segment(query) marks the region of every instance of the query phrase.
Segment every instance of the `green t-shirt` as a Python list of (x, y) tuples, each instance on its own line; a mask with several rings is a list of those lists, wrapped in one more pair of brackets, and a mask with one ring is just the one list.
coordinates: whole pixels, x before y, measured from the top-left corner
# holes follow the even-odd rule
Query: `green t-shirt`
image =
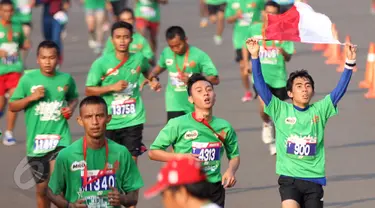
[(121, 80), (128, 82), (128, 87), (121, 92), (113, 92), (102, 95), (108, 106), (108, 111), (112, 116), (111, 122), (107, 125), (107, 129), (110, 130), (119, 129), (145, 123), (146, 118), (145, 115), (146, 113), (139, 89), (139, 82), (140, 74), (149, 70), (150, 66), (147, 59), (139, 53), (129, 53), (129, 59), (119, 69), (102, 80), (102, 77), (118, 65), (121, 61), (117, 59), (114, 52), (105, 54), (96, 60), (92, 65), (87, 78), (86, 85), (87, 87), (94, 86), (106, 86), (114, 84)]
[(31, 10), (29, 1), (31, 0), (12, 0), (12, 1), (15, 11), (12, 17), (12, 21), (22, 23), (28, 23), (32, 22), (32, 8)]
[[(130, 153), (124, 146), (120, 145), (109, 139), (108, 140), (108, 147), (109, 151), (108, 156), (108, 169), (114, 169), (118, 163), (118, 167), (117, 171), (109, 170), (106, 172), (107, 174), (83, 188), (83, 178), (84, 168), (87, 164), (88, 176), (96, 177), (99, 171), (104, 169), (106, 158), (106, 151), (105, 147), (96, 150), (87, 148), (87, 157), (85, 162), (83, 152), (83, 139), (81, 138), (59, 152), (55, 162), (55, 168), (52, 174), (48, 185), (52, 192), (57, 195), (63, 193), (66, 200), (73, 203), (79, 199), (85, 198), (88, 207), (107, 207), (112, 208), (113, 206), (108, 205), (108, 199), (107, 195), (111, 191), (110, 186), (114, 187), (118, 189), (120, 193), (128, 192), (137, 190), (144, 186), (144, 184), (139, 171)], [(89, 181), (92, 177), (88, 177)]]
[[(177, 55), (168, 47), (166, 47), (161, 54), (158, 63), (159, 66), (167, 70), (169, 74), (169, 78), (165, 96), (166, 102), (166, 112), (177, 111), (184, 111), (187, 113), (194, 111), (194, 106), (188, 100), (187, 85), (178, 78), (179, 72), (176, 66), (177, 63), (181, 71), (184, 69), (183, 65), (185, 58), (186, 54), (182, 55)], [(202, 73), (208, 76), (218, 76), (218, 72), (210, 57), (204, 52), (198, 48), (194, 46), (189, 46), (189, 50), (188, 63), (186, 66), (185, 73), (191, 74), (196, 73)]]
[[(266, 41), (265, 46), (262, 40), (259, 42), (260, 46), (260, 50), (259, 54), (261, 65), (263, 75), (266, 83), (273, 88), (282, 88), (286, 86), (287, 78), (287, 73), (285, 60), (283, 55), (279, 52), (278, 48), (282, 48), (285, 52), (289, 54), (293, 54), (294, 50), (295, 50), (294, 43), (289, 41)], [(258, 38), (262, 38), (262, 31), (263, 23), (254, 23), (249, 29), (248, 33), (248, 37)], [(246, 47), (246, 43), (244, 43), (244, 47)]]
[[(9, 56), (0, 58), (1, 59), (0, 70), (0, 75), (7, 74), (13, 72), (17, 72), (21, 73), (23, 68), (23, 65), (20, 52), (20, 49), (23, 45), (25, 38), (22, 28), (20, 24), (16, 22), (12, 22), (11, 29), (9, 31), (8, 27), (4, 27), (0, 22), (0, 49), (6, 51), (7, 51), (8, 55)], [(8, 34), (11, 30), (12, 34), (12, 39), (8, 39)]]
[(280, 175), (303, 178), (318, 178), (325, 177), (325, 161), (324, 138), (324, 132), (326, 124), (329, 118), (337, 114), (338, 110), (333, 104), (329, 94), (325, 98), (309, 106), (308, 110), (302, 111), (296, 110), (292, 104), (282, 101), (273, 95), (271, 101), (265, 108), (264, 112), (272, 117), (275, 124), (276, 132), (276, 149), (277, 147), (276, 173)]
[(264, 8), (264, 0), (228, 0), (225, 11), (225, 19), (235, 15), (239, 9), (242, 11), (242, 18), (236, 20), (234, 24), (233, 37), (233, 41), (234, 49), (241, 49), (245, 41), (248, 37), (246, 36), (249, 26), (254, 22), (261, 20), (261, 12)]
[(152, 150), (166, 150), (169, 146), (173, 145), (174, 152), (179, 153), (188, 153), (199, 154), (199, 159), (204, 161), (202, 164), (207, 174), (209, 182), (214, 183), (221, 181), (221, 159), (225, 151), (228, 159), (232, 159), (239, 156), (238, 138), (235, 131), (229, 122), (221, 118), (213, 117), (209, 123), (213, 130), (224, 138), (224, 145), (220, 140), (208, 127), (194, 119), (191, 113), (169, 120), (167, 124), (160, 132), (153, 143), (150, 148)]
[(54, 77), (49, 77), (45, 76), (38, 70), (23, 75), (19, 82), (17, 87), (10, 100), (11, 102), (25, 98), (31, 95), (37, 87), (42, 85), (45, 89), (45, 97), (37, 101), (30, 103), (25, 109), (25, 119), (27, 136), (26, 141), (26, 146), (27, 156), (40, 157), (55, 149), (58, 146), (67, 146), (71, 144), (72, 139), (68, 123), (61, 113), (61, 108), (67, 106), (68, 102), (78, 98), (78, 93), (75, 82), (71, 75), (57, 71)]
[(157, 1), (149, 0), (139, 0), (136, 2), (135, 9), (135, 17), (137, 18), (141, 18), (147, 20), (151, 22), (160, 22), (160, 6), (158, 2)]
[(226, 0), (205, 0), (205, 3), (209, 5), (219, 5), (224, 4), (228, 1)]
[(107, 0), (84, 0), (84, 8), (87, 9), (105, 9), (106, 1)]

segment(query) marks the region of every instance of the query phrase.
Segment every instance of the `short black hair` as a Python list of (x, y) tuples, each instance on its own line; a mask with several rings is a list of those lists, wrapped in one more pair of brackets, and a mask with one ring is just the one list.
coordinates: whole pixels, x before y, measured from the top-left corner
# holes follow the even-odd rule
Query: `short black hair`
[(179, 26), (173, 26), (169, 27), (166, 31), (166, 39), (169, 40), (170, 40), (176, 37), (177, 36), (179, 36), (181, 40), (183, 40), (187, 37), (186, 36), (185, 32), (183, 28)]
[(133, 16), (131, 17), (134, 18), (134, 11), (130, 8), (124, 8), (124, 9), (120, 11), (119, 16), (124, 13), (129, 13)]
[(99, 105), (103, 105), (105, 110), (105, 113), (108, 114), (108, 112), (107, 105), (105, 101), (102, 97), (98, 96), (89, 96), (85, 97), (80, 103), (79, 108), (81, 110), (84, 105), (93, 105), (97, 104)]
[(267, 6), (271, 6), (277, 8), (279, 14), (281, 9), (280, 6), (281, 5), (276, 2), (271, 0), (270, 0), (266, 2), (264, 8), (264, 10)]
[(38, 46), (37, 50), (37, 54), (38, 56), (41, 48), (46, 48), (50, 49), (54, 48), (56, 51), (58, 56), (60, 56), (60, 49), (58, 45), (53, 41), (49, 40), (45, 40), (41, 42)]
[(309, 80), (311, 84), (313, 90), (313, 92), (315, 88), (314, 85), (314, 81), (310, 74), (309, 74), (307, 70), (301, 69), (303, 70), (299, 70), (292, 72), (289, 76), (289, 77), (287, 81), (287, 91), (292, 91), (293, 83), (295, 79), (299, 77), (301, 78), (305, 78)]
[(0, 5), (11, 5), (13, 8), (13, 4), (11, 0), (2, 0), (0, 3)]
[(187, 85), (187, 91), (189, 96), (191, 96), (191, 91), (193, 84), (199, 81), (205, 81), (210, 83), (213, 88), (213, 84), (208, 80), (207, 79), (206, 77), (198, 73), (194, 73), (188, 80)]
[(111, 31), (111, 35), (113, 38), (113, 34), (115, 30), (120, 28), (124, 28), (130, 31), (131, 34), (133, 34), (133, 26), (130, 24), (126, 22), (118, 21), (120, 22), (115, 22), (112, 26)]

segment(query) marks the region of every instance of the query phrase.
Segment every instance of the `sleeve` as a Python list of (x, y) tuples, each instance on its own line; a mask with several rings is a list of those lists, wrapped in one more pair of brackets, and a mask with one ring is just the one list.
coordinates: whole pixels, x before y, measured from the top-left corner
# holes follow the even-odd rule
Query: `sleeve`
[(167, 68), (165, 58), (165, 54), (166, 50), (164, 49), (162, 53), (160, 55), (158, 63), (159, 67), (165, 69)]
[(176, 142), (178, 136), (177, 127), (174, 123), (172, 118), (167, 124), (159, 133), (158, 135), (150, 147), (151, 150), (165, 150), (170, 146)]
[(10, 99), (10, 103), (11, 102), (22, 99), (26, 97), (27, 97), (26, 84), (26, 79), (27, 79), (25, 75), (23, 75), (19, 81), (17, 86), (15, 90)]
[(154, 54), (148, 41), (143, 37), (142, 38), (142, 43), (143, 47), (141, 51), (142, 55), (148, 59), (149, 60), (153, 58), (154, 56)]
[(64, 158), (61, 152), (60, 152), (57, 157), (56, 157), (54, 170), (51, 175), (50, 179), (48, 183), (48, 186), (51, 190), (53, 194), (58, 195), (64, 192), (66, 184), (66, 174), (67, 168), (66, 170), (66, 165), (64, 162)]
[(331, 99), (334, 106), (337, 106), (338, 102), (339, 102), (346, 92), (348, 86), (350, 82), (352, 74), (352, 70), (347, 69), (345, 68), (338, 83), (336, 87), (330, 94)]
[(228, 132), (227, 133), (225, 140), (224, 139), (225, 145), (224, 143), (225, 147), (226, 153), (228, 160), (230, 160), (234, 158), (239, 156), (240, 155), (239, 151), (238, 138), (236, 133), (232, 126), (230, 126), (230, 128)]
[(271, 102), (270, 100), (269, 104), (264, 107), (264, 112), (268, 115), (276, 122), (278, 119), (281, 112), (285, 112), (287, 109), (287, 103), (283, 101), (282, 101), (278, 98), (276, 96), (272, 95)]
[(325, 98), (315, 103), (316, 106), (321, 114), (324, 118), (325, 119), (327, 119), (338, 114), (338, 109), (333, 103), (330, 95), (327, 95)]
[(294, 44), (294, 42), (286, 41), (281, 44), (281, 48), (287, 53), (289, 54), (293, 54), (295, 49)]
[(100, 86), (101, 84), (101, 79), (104, 74), (102, 73), (101, 64), (101, 59), (97, 59), (92, 65), (88, 73), (88, 74), (86, 82), (86, 86)]
[(121, 190), (126, 193), (137, 190), (143, 187), (144, 186), (144, 182), (142, 178), (138, 168), (131, 156), (130, 152), (126, 149), (125, 149), (123, 158), (125, 158), (123, 163), (122, 166), (123, 167), (121, 175), (121, 182), (120, 187), (121, 185)]
[(218, 72), (215, 65), (214, 64), (209, 56), (204, 52), (203, 51), (200, 57), (199, 63), (198, 63), (202, 72), (207, 76), (218, 76)]
[(265, 105), (269, 105), (273, 95), (265, 82), (261, 69), (260, 59), (259, 57), (256, 59), (251, 59), (253, 75), (254, 83), (255, 88), (259, 94), (259, 95), (262, 99), (264, 101)]
[(233, 1), (229, 0), (227, 1), (227, 5), (226, 5), (224, 14), (226, 19), (236, 14), (235, 13), (235, 12), (232, 7), (232, 2)]
[(74, 81), (73, 77), (69, 76), (69, 80), (68, 89), (67, 96), (66, 94), (67, 101), (70, 101), (78, 98), (79, 96), (78, 90), (76, 86), (75, 79)]
[(142, 55), (142, 60), (140, 66), (141, 68), (141, 72), (144, 73), (148, 72), (150, 69), (151, 68), (149, 62), (147, 58)]

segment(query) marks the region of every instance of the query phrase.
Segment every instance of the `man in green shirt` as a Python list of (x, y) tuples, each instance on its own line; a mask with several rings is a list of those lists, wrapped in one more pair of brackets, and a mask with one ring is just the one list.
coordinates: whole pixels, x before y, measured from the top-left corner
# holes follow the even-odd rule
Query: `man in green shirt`
[(137, 162), (137, 157), (144, 153), (146, 149), (142, 142), (143, 125), (146, 120), (146, 113), (139, 89), (139, 79), (141, 74), (150, 79), (150, 85), (153, 90), (160, 90), (160, 85), (157, 77), (150, 76), (149, 71), (150, 66), (147, 59), (140, 53), (129, 53), (129, 46), (132, 40), (133, 28), (131, 24), (124, 22), (115, 22), (112, 27), (112, 41), (116, 51), (105, 54), (96, 60), (92, 65), (87, 77), (86, 86), (86, 96), (93, 95), (102, 96), (108, 105), (108, 111), (112, 118), (107, 127), (106, 136), (120, 144), (126, 146), (134, 158)]
[(168, 85), (167, 85), (165, 98), (166, 102), (167, 120), (192, 112), (194, 110), (194, 106), (188, 101), (187, 82), (189, 77), (194, 73), (198, 73), (205, 74), (210, 82), (216, 85), (219, 84), (218, 72), (210, 57), (204, 52), (198, 48), (187, 43), (187, 38), (185, 32), (181, 26), (173, 26), (166, 30), (166, 37), (169, 47), (166, 47), (161, 54), (157, 65), (152, 72), (153, 76), (157, 76), (167, 69), (168, 73)]
[(121, 208), (122, 205), (127, 207), (137, 205), (137, 195), (138, 191), (144, 184), (138, 169), (128, 150), (122, 146), (109, 139), (105, 138), (106, 124), (110, 122), (111, 117), (108, 113), (106, 103), (104, 99), (98, 96), (89, 96), (82, 100), (79, 107), (80, 111), (77, 121), (85, 130), (84, 137), (76, 141), (71, 145), (60, 152), (56, 159), (55, 169), (51, 177), (48, 187), (47, 195), (56, 206), (73, 208), (80, 207), (96, 207)]
[[(225, 202), (225, 188), (234, 186), (236, 182), (235, 175), (240, 163), (239, 151), (237, 135), (235, 131), (229, 122), (223, 119), (213, 116), (212, 112), (216, 96), (211, 83), (203, 76), (199, 74), (193, 74), (188, 81), (188, 101), (194, 105), (194, 112), (170, 120), (167, 124), (160, 132), (150, 147), (149, 155), (150, 159), (165, 162), (177, 157), (189, 157), (201, 161), (208, 178), (207, 179), (210, 183), (210, 191), (208, 195), (211, 201), (223, 207)], [(221, 160), (225, 151), (230, 165), (223, 175), (221, 175)], [(174, 153), (165, 151), (171, 146), (174, 148)]]
[(78, 93), (75, 82), (69, 74), (57, 71), (56, 70), (59, 54), (58, 46), (53, 41), (44, 41), (39, 44), (37, 51), (37, 61), (41, 69), (24, 74), (10, 100), (9, 109), (14, 112), (25, 111), (26, 134), (26, 153), (28, 158), (28, 162), (31, 167), (32, 174), (36, 182), (37, 201), (38, 207), (49, 207), (50, 203), (49, 199), (45, 195), (45, 191), (47, 187), (49, 177), (55, 166), (55, 159), (59, 151), (63, 148), (71, 144), (72, 139), (67, 119), (71, 117), (78, 103)]
[[(264, 0), (228, 0), (226, 6), (225, 13), (225, 17), (229, 24), (234, 24), (233, 35), (232, 37), (233, 41), (233, 45), (235, 50), (236, 56), (235, 61), (240, 63), (240, 71), (242, 83), (248, 88), (251, 86), (246, 86), (247, 81), (248, 77), (247, 73), (244, 73), (245, 69), (245, 62), (242, 55), (242, 47), (245, 41), (248, 36), (246, 36), (248, 29), (252, 23), (256, 22), (261, 20), (261, 12), (264, 7)], [(242, 98), (242, 102), (246, 102), (252, 100), (252, 94), (249, 89)]]
[[(287, 83), (287, 75), (286, 62), (290, 61), (295, 50), (294, 43), (289, 41), (262, 41), (261, 39), (260, 59), (262, 67), (262, 72), (266, 82), (272, 93), (281, 100), (287, 100), (288, 98), (286, 87)], [(264, 103), (262, 99), (260, 99), (260, 106), (259, 110), (260, 116), (263, 122), (262, 139), (265, 144), (269, 144), (269, 150), (271, 155), (276, 154), (276, 149), (274, 135), (274, 128), (271, 118), (264, 111)], [(264, 23), (258, 22), (251, 25), (247, 33), (247, 37), (254, 38), (258, 38), (262, 39), (262, 32), (264, 28)], [(265, 4), (265, 14), (280, 14), (280, 8), (279, 4), (273, 1), (270, 1)], [(245, 63), (243, 74), (248, 74), (249, 64), (249, 53), (246, 48), (246, 43), (243, 44), (242, 52)], [(247, 75), (244, 85), (246, 91), (250, 91), (250, 83)], [(254, 87), (254, 90), (257, 95), (257, 91)]]
[[(20, 52), (21, 48), (30, 49), (30, 43), (26, 40), (22, 29), (22, 25), (17, 22), (11, 22), (14, 11), (13, 3), (9, 0), (2, 0), (0, 4), (0, 77), (0, 117), (2, 117), (4, 108), (6, 103), (6, 93), (11, 97), (22, 75), (23, 65)], [(7, 124), (3, 139), (3, 144), (8, 146), (16, 144), (16, 140), (13, 135), (13, 130), (15, 125), (17, 114), (8, 109), (6, 117)]]
[(222, 33), (223, 35), (225, 21), (224, 14), (225, 9), (227, 0), (205, 0), (206, 5), (207, 3), (207, 8), (210, 21), (212, 24), (216, 24), (216, 33), (214, 37), (214, 41), (216, 45), (221, 45), (222, 43)]

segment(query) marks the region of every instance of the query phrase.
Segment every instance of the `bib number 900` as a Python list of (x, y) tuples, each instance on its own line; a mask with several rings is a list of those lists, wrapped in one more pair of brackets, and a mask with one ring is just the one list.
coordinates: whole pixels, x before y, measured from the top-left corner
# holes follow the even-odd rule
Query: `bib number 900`
[(302, 156), (312, 156), (316, 155), (316, 144), (311, 144), (313, 143), (308, 144), (294, 143), (289, 143), (287, 148), (287, 152), (290, 154), (292, 154)]

